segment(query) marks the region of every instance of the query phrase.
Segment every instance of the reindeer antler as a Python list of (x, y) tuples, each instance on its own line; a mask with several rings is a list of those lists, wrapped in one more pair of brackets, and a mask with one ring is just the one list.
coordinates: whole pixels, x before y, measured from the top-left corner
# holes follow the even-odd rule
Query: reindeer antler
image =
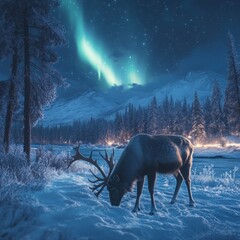
[(95, 178), (95, 180), (92, 180), (88, 179), (89, 182), (93, 184), (93, 186), (89, 188), (94, 192), (94, 194), (98, 197), (103, 190), (107, 185), (108, 180), (112, 171), (114, 167), (114, 160), (113, 162), (114, 154), (114, 148), (110, 158), (108, 155), (106, 149), (105, 152), (105, 156), (103, 156), (99, 151), (99, 153), (102, 158), (107, 164), (109, 168), (109, 170), (108, 174), (105, 174), (105, 173), (101, 167), (98, 164), (96, 160), (93, 160), (92, 155), (93, 151), (92, 150), (89, 157), (87, 157), (83, 156), (79, 150), (80, 146), (79, 142), (78, 145), (74, 148), (76, 152), (74, 156), (72, 156), (73, 160), (69, 162), (67, 169), (68, 168), (69, 168), (72, 163), (78, 160), (86, 161), (87, 162), (95, 166), (99, 171), (101, 175), (101, 177), (97, 176), (90, 168), (90, 171)]

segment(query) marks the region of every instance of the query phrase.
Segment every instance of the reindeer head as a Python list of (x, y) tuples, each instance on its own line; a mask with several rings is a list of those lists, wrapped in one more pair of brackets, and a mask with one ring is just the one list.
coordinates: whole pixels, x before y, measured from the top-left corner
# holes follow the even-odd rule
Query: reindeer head
[(110, 200), (112, 206), (119, 206), (122, 198), (123, 196), (126, 192), (124, 188), (122, 187), (119, 176), (116, 174), (112, 174), (109, 179), (108, 181), (107, 188), (109, 192), (109, 196)]
[(93, 151), (91, 152), (89, 157), (87, 157), (83, 156), (81, 152), (79, 151), (80, 145), (79, 143), (75, 149), (76, 152), (75, 155), (71, 157), (73, 157), (73, 160), (69, 162), (68, 167), (69, 168), (72, 163), (78, 160), (81, 160), (89, 163), (93, 165), (97, 168), (100, 173), (101, 176), (100, 177), (95, 174), (92, 170), (90, 170), (92, 174), (95, 178), (95, 180), (92, 180), (88, 179), (89, 182), (93, 184), (93, 186), (89, 188), (94, 192), (94, 194), (98, 197), (106, 186), (107, 186), (109, 178), (111, 174), (114, 167), (114, 161), (113, 163), (114, 153), (114, 148), (110, 158), (108, 155), (106, 149), (105, 152), (105, 156), (103, 156), (99, 151), (99, 153), (102, 158), (107, 164), (109, 168), (109, 172), (106, 174), (103, 169), (99, 166), (96, 160), (93, 160), (92, 155)]
[(80, 145), (74, 148), (76, 152), (74, 156), (73, 155), (73, 160), (69, 162), (68, 167), (69, 168), (72, 163), (78, 160), (84, 161), (89, 163), (95, 166), (98, 170), (101, 176), (101, 177), (97, 176), (92, 170), (90, 170), (92, 174), (95, 178), (95, 180), (92, 180), (88, 179), (90, 183), (94, 184), (90, 188), (94, 193), (97, 197), (98, 197), (106, 186), (109, 192), (109, 196), (110, 200), (112, 206), (119, 206), (122, 198), (123, 196), (127, 191), (122, 186), (120, 178), (117, 174), (112, 173), (114, 166), (113, 157), (114, 159), (114, 150), (110, 157), (108, 155), (106, 151), (105, 152), (105, 156), (104, 156), (100, 153), (99, 153), (102, 158), (107, 164), (109, 168), (109, 172), (106, 174), (103, 169), (99, 166), (96, 160), (93, 160), (92, 156), (92, 152), (91, 152), (89, 157), (87, 157), (83, 156), (81, 152), (79, 150)]

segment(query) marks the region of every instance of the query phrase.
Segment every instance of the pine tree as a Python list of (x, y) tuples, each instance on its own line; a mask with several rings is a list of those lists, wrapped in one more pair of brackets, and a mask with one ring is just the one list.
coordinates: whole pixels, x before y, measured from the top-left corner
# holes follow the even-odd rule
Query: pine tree
[(158, 127), (159, 131), (158, 132), (159, 134), (163, 134), (164, 124), (164, 116), (163, 105), (162, 103), (158, 105), (158, 117), (159, 115), (158, 123)]
[(15, 104), (16, 106), (17, 86), (17, 76), (19, 61), (19, 52), (18, 48), (22, 45), (19, 43), (18, 22), (12, 16), (12, 15), (16, 16), (18, 13), (16, 8), (8, 6), (7, 13), (5, 12), (7, 6), (5, 1), (0, 2), (0, 12), (1, 18), (0, 20), (2, 33), (0, 37), (0, 59), (6, 58), (10, 56), (11, 58), (11, 75), (9, 81), (8, 88), (7, 110), (6, 110), (4, 131), (3, 144), (6, 153), (9, 151), (10, 137), (10, 133), (13, 119)]
[(118, 111), (115, 116), (114, 124), (115, 134), (115, 139), (117, 139), (119, 143), (123, 143), (124, 139), (123, 141), (123, 121), (122, 116)]
[(240, 132), (240, 79), (240, 75), (238, 67), (238, 58), (237, 53), (235, 47), (233, 36), (229, 33), (229, 43), (228, 64), (228, 73), (227, 86), (225, 91), (224, 112), (227, 128), (228, 132), (232, 134), (239, 134)]
[(128, 113), (128, 109), (126, 108), (124, 113), (123, 116), (123, 133), (124, 143), (128, 140), (129, 140), (131, 136), (130, 135), (129, 118)]
[(184, 98), (182, 108), (182, 113), (183, 121), (182, 119), (183, 130), (183, 134), (187, 136), (188, 136), (191, 130), (190, 112), (190, 107), (187, 102), (186, 98)]
[(176, 101), (174, 108), (175, 109), (174, 114), (174, 122), (173, 127), (174, 125), (173, 132), (175, 134), (183, 134), (184, 130), (184, 125), (183, 120), (184, 118), (182, 109), (182, 105), (181, 101)]
[(199, 142), (201, 143), (206, 139), (205, 124), (203, 112), (198, 98), (197, 92), (195, 92), (195, 95), (194, 100), (192, 106), (192, 118), (191, 116), (192, 122), (192, 128), (190, 134), (193, 138), (194, 143)]
[[(29, 1), (25, 0), (20, 1), (16, 0), (1, 0), (1, 8), (4, 12), (4, 17), (10, 22), (13, 29), (17, 29), (19, 47), (19, 58), (23, 59), (24, 87), (24, 114), (24, 151), (30, 160), (31, 129), (32, 125), (42, 115), (43, 107), (55, 98), (56, 87), (62, 83), (61, 75), (53, 68), (53, 65), (58, 59), (56, 54), (53, 50), (53, 48), (64, 44), (63, 31), (59, 25), (50, 14), (59, 4), (58, 0), (51, 0), (53, 1), (44, 0), (40, 1), (36, 0)], [(17, 14), (12, 14), (14, 12)]]
[(11, 128), (14, 112), (14, 108), (16, 104), (16, 94), (17, 96), (16, 89), (17, 85), (16, 81), (17, 77), (18, 59), (18, 52), (17, 48), (14, 48), (12, 58), (12, 71), (9, 86), (8, 102), (7, 106), (7, 110), (5, 120), (4, 136), (3, 143), (4, 148), (6, 153), (9, 151), (10, 139), (10, 134)]
[(214, 83), (213, 92), (211, 98), (211, 106), (210, 113), (211, 121), (209, 125), (209, 131), (210, 135), (214, 136), (221, 137), (225, 129), (225, 125), (223, 119), (223, 115), (221, 105), (221, 95), (219, 85), (217, 81)]
[(170, 112), (170, 105), (169, 101), (168, 96), (166, 96), (162, 103), (162, 107), (163, 113), (162, 119), (163, 129), (162, 128), (163, 134), (167, 134), (171, 132), (169, 132), (170, 126), (169, 127)]
[(148, 115), (148, 128), (147, 132), (150, 134), (156, 135), (158, 132), (159, 131), (158, 126), (159, 117), (158, 112), (158, 107), (156, 97), (154, 96), (151, 101), (149, 108)]
[(172, 133), (170, 134), (174, 133), (174, 124), (176, 115), (174, 103), (172, 96), (170, 97), (169, 108), (168, 122), (169, 128), (169, 133)]
[(205, 126), (206, 133), (210, 133), (209, 132), (210, 125), (212, 121), (211, 112), (212, 110), (211, 105), (211, 101), (209, 97), (208, 96), (205, 100), (204, 106), (203, 109), (204, 114)]
[(146, 107), (144, 108), (143, 109), (143, 133), (148, 133), (148, 113), (149, 109), (150, 108)]
[(137, 126), (136, 121), (136, 112), (134, 107), (133, 104), (129, 103), (127, 111), (128, 131), (130, 137), (131, 137), (135, 135), (137, 130), (136, 129)]
[(140, 106), (139, 107), (137, 110), (136, 116), (137, 122), (137, 133), (143, 133), (145, 129), (144, 130), (145, 121), (144, 112), (144, 108)]

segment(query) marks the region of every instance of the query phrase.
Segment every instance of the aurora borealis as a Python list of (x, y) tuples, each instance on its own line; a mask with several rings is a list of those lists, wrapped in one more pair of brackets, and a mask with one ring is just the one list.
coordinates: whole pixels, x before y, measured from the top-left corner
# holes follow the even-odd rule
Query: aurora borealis
[[(132, 55), (129, 56), (127, 61), (125, 64), (126, 66), (122, 65), (121, 70), (121, 75), (117, 70), (116, 72), (117, 67), (113, 60), (112, 60), (107, 57), (105, 48), (103, 43), (101, 43), (100, 38), (96, 37), (97, 40), (89, 36), (91, 35), (86, 29), (84, 22), (84, 16), (81, 5), (81, 1), (71, 1), (63, 0), (63, 7), (71, 23), (74, 27), (74, 37), (79, 59), (84, 61), (92, 66), (92, 68), (96, 70), (98, 75), (98, 80), (102, 81), (106, 81), (108, 86), (112, 86), (138, 84), (144, 84), (144, 79), (140, 77), (141, 74), (139, 69), (135, 64), (134, 56)], [(101, 45), (103, 47), (98, 47)]]
[(66, 30), (66, 34), (69, 44), (68, 48), (60, 51), (61, 55), (60, 67), (65, 75), (73, 84), (76, 89), (107, 88), (117, 85), (129, 86), (136, 84), (144, 85), (155, 82), (160, 85), (170, 81), (174, 82), (192, 71), (213, 71), (220, 74), (226, 74), (227, 38), (228, 31), (232, 32), (236, 39), (240, 39), (239, 25), (240, 19), (238, 12), (240, 1), (234, 0), (219, 1), (215, 0), (171, 0), (167, 1), (157, 0), (133, 0), (129, 1), (123, 0), (62, 0), (62, 4), (59, 17)]

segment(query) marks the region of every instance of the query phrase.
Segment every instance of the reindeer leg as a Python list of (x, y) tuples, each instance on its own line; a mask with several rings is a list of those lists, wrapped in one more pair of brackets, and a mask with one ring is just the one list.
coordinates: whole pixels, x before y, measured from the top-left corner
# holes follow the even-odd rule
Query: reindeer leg
[(186, 165), (183, 169), (180, 170), (182, 174), (186, 184), (188, 190), (189, 198), (189, 204), (190, 206), (194, 206), (194, 202), (195, 203), (192, 196), (191, 187), (190, 173), (191, 167), (190, 165)]
[(183, 177), (180, 171), (179, 171), (174, 174), (174, 175), (176, 179), (176, 186), (173, 197), (171, 201), (171, 204), (174, 204), (176, 201), (180, 187), (182, 183), (183, 179)]
[(155, 215), (153, 214), (158, 211), (157, 210), (155, 203), (154, 194), (154, 187), (156, 179), (156, 172), (152, 172), (154, 173), (150, 173), (148, 176), (148, 187), (151, 199), (151, 210), (149, 214), (151, 215)]
[(136, 212), (140, 211), (139, 202), (140, 204), (140, 197), (142, 193), (142, 190), (144, 182), (144, 176), (142, 179), (137, 182), (137, 196), (134, 208), (132, 212)]

